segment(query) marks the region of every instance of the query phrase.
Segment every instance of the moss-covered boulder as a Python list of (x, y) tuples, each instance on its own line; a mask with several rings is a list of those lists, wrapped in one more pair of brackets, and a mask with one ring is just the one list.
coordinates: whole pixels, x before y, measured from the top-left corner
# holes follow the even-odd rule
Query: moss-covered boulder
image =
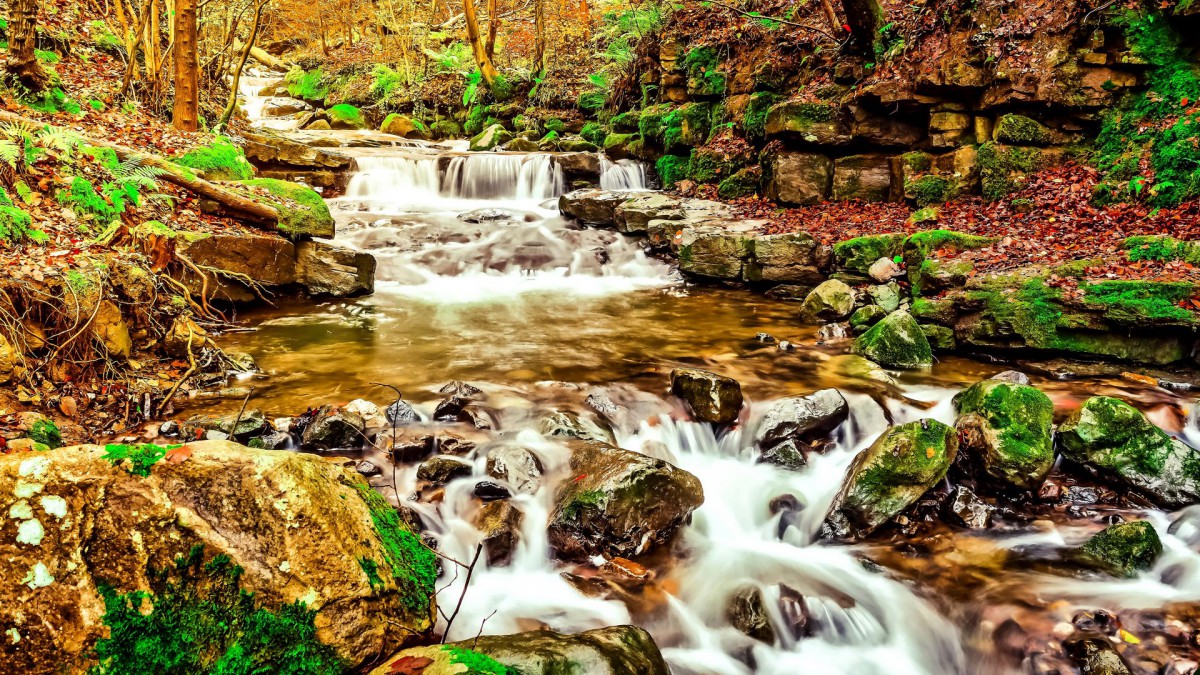
[(871, 360), (887, 368), (912, 369), (931, 366), (933, 362), (932, 350), (928, 340), (915, 319), (905, 311), (899, 310), (890, 314), (856, 339), (853, 348), (854, 353)]
[(562, 675), (566, 674), (611, 675), (669, 675), (669, 669), (652, 638), (644, 629), (624, 624), (573, 634), (563, 634), (547, 630), (505, 635), (487, 635), (457, 643), (410, 649), (400, 652), (372, 671), (370, 675), (394, 675), (398, 673), (421, 673), (425, 675)]
[(334, 235), (334, 222), (327, 205), (320, 195), (307, 186), (283, 180), (267, 178), (258, 178), (240, 182), (241, 185), (251, 188), (254, 198), (269, 204), (279, 212), (279, 218), (275, 228), (282, 234), (291, 239), (305, 239), (313, 237), (329, 238)]
[(703, 145), (707, 139), (711, 126), (712, 104), (704, 102), (691, 102), (683, 105), (673, 110), (662, 118), (662, 144), (665, 152), (683, 154), (689, 149)]
[(82, 672), (109, 673), (208, 672), (288, 672), (300, 660), (314, 673), (339, 673), (360, 666), (380, 652), (390, 653), (433, 628), (437, 559), (406, 520), (352, 470), (311, 455), (253, 450), (228, 442), (202, 442), (176, 447), (145, 445), (76, 446), (38, 453), (0, 455), (0, 491), (11, 534), (0, 541), (0, 620), (8, 629), (0, 651), (8, 670), (32, 673)]
[(367, 128), (367, 123), (360, 109), (350, 104), (342, 103), (331, 107), (326, 111), (329, 118), (329, 123), (332, 129), (353, 130), (359, 130)]
[(1133, 488), (1166, 508), (1177, 508), (1200, 502), (1200, 452), (1173, 438), (1147, 420), (1137, 409), (1115, 398), (1097, 396), (1089, 399), (1060, 426), (1058, 431), (1063, 455), (1070, 460), (1091, 470), (1101, 477)]
[(853, 312), (855, 302), (853, 289), (843, 282), (835, 279), (831, 279), (822, 283), (815, 288), (806, 296), (799, 313), (801, 320), (810, 323), (817, 323), (843, 320)]
[(852, 330), (858, 333), (864, 332), (887, 316), (889, 312), (879, 305), (867, 305), (856, 309), (851, 316), (849, 322)]
[(1022, 115), (1012, 113), (1003, 115), (997, 120), (994, 132), (994, 140), (1000, 143), (1024, 146), (1032, 145), (1036, 146), (1049, 145), (1052, 140), (1052, 133), (1046, 126), (1037, 121)]
[(694, 418), (699, 421), (720, 424), (727, 424), (737, 420), (743, 404), (743, 398), (740, 385), (736, 380), (703, 370), (695, 369), (674, 369), (671, 374), (671, 392), (686, 403)]
[(513, 134), (499, 124), (492, 124), (470, 139), (470, 144), (469, 149), (472, 151), (489, 151), (513, 139)]
[(718, 185), (718, 196), (722, 199), (731, 200), (756, 194), (760, 190), (763, 178), (763, 173), (760, 167), (753, 166), (740, 169), (727, 177), (722, 179)]
[(834, 245), (834, 254), (837, 267), (843, 270), (867, 276), (872, 265), (881, 258), (891, 259), (902, 255), (907, 235), (900, 233), (864, 236), (840, 242)]
[(458, 138), (462, 136), (463, 132), (462, 126), (457, 122), (447, 119), (443, 119), (434, 122), (430, 127), (432, 136), (437, 139)]
[(1043, 481), (1053, 465), (1054, 455), (1052, 444), (1053, 404), (1045, 394), (1033, 387), (990, 378), (977, 383), (953, 397), (958, 416), (956, 424), (960, 440), (958, 463), (972, 473), (1000, 487), (1034, 491)]
[(849, 144), (852, 139), (851, 126), (838, 105), (833, 103), (790, 100), (778, 103), (770, 108), (766, 118), (765, 131), (767, 137), (789, 139), (822, 146), (840, 146)]
[(426, 139), (430, 137), (430, 130), (424, 123), (404, 115), (393, 113), (387, 116), (380, 126), (380, 132), (408, 138)]
[(211, 144), (195, 148), (175, 160), (175, 163), (194, 169), (199, 172), (208, 180), (229, 181), (250, 179), (254, 177), (254, 169), (242, 149), (223, 137), (217, 137)]
[(930, 230), (913, 234), (905, 240), (903, 253), (909, 279), (915, 294), (927, 294), (964, 284), (972, 268), (968, 261), (960, 261), (947, 258), (935, 259), (935, 253), (950, 254), (985, 248), (994, 244), (997, 239), (944, 230)]
[(1145, 521), (1130, 521), (1111, 526), (1091, 537), (1082, 547), (1082, 553), (1114, 571), (1131, 576), (1139, 571), (1149, 570), (1163, 553), (1163, 547), (1160, 537), (1152, 525)]
[(555, 495), (548, 533), (550, 543), (559, 558), (575, 560), (601, 555), (629, 558), (646, 553), (669, 540), (672, 534), (704, 500), (702, 485), (695, 476), (664, 461), (596, 441), (571, 441), (570, 478), (561, 483)]
[(869, 447), (856, 457), (827, 515), (823, 530), (824, 535), (842, 538), (866, 536), (907, 508), (946, 475), (957, 451), (957, 434), (953, 428), (931, 419), (923, 419), (889, 429)]

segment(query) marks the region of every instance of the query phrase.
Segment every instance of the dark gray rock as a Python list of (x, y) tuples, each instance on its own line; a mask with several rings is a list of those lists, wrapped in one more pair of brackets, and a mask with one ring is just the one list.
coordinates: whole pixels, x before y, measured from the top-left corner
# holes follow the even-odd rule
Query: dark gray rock
[(720, 424), (729, 424), (737, 419), (743, 404), (743, 398), (740, 385), (736, 380), (707, 371), (696, 369), (677, 369), (671, 372), (671, 392), (687, 404), (694, 418), (698, 421)]
[(755, 438), (760, 447), (770, 447), (788, 439), (801, 439), (828, 434), (848, 418), (849, 406), (840, 392), (835, 389), (825, 389), (806, 396), (791, 397), (779, 400), (768, 409), (760, 422)]

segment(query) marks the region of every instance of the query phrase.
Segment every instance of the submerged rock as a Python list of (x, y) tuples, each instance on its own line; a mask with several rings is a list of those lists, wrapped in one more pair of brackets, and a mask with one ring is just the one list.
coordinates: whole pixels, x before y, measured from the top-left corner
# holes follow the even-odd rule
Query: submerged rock
[[(653, 639), (644, 629), (624, 624), (575, 634), (564, 634), (546, 630), (508, 635), (481, 636), (476, 639), (444, 645), (411, 649), (400, 652), (372, 671), (370, 675), (392, 675), (405, 672), (408, 665), (425, 667), (424, 675), (446, 675), (450, 673), (487, 672), (498, 673), (499, 669), (483, 670), (444, 669), (446, 660), (479, 664), (480, 654), (509, 668), (510, 672), (522, 675), (560, 675), (564, 673), (595, 675), (670, 675), (670, 671)], [(448, 660), (443, 654), (454, 655)]]
[(686, 402), (693, 416), (697, 421), (719, 424), (727, 424), (736, 420), (739, 416), (743, 401), (740, 385), (736, 380), (707, 371), (696, 369), (676, 369), (671, 372), (671, 389), (673, 394)]
[(849, 406), (840, 392), (835, 389), (824, 389), (809, 395), (784, 398), (773, 404), (764, 415), (754, 439), (760, 447), (770, 447), (789, 439), (800, 439), (828, 434), (848, 418)]
[(600, 554), (627, 558), (642, 554), (667, 541), (678, 527), (703, 503), (703, 487), (695, 476), (664, 461), (594, 441), (571, 442), (570, 477), (564, 480), (556, 492), (548, 533), (551, 545), (562, 559), (579, 559)]
[[(319, 670), (359, 667), (374, 654), (391, 651), (432, 628), (436, 558), (380, 495), (351, 470), (311, 455), (254, 450), (228, 442), (195, 442), (185, 452), (168, 457), (166, 448), (142, 445), (77, 446), (39, 453), (0, 455), (0, 492), (5, 512), (22, 514), (21, 534), (0, 543), (0, 620), (11, 629), (0, 647), (9, 673), (87, 672), (96, 662), (98, 647), (112, 657), (106, 672), (151, 672), (164, 662), (157, 657), (180, 659), (188, 672), (207, 672), (219, 658), (266, 658), (258, 665), (276, 673), (291, 665), (282, 655), (299, 648)], [(218, 611), (242, 623), (257, 609), (261, 621), (281, 629), (268, 635), (247, 622), (236, 627), (214, 621), (203, 631), (190, 632), (188, 643), (176, 632), (180, 616)], [(253, 591), (252, 599), (238, 599), (240, 590)], [(314, 636), (304, 636), (305, 624), (316, 628)], [(284, 608), (302, 602), (303, 609)]]
[(612, 432), (602, 428), (591, 420), (572, 411), (555, 411), (540, 420), (539, 430), (543, 435), (549, 437), (572, 438), (597, 441), (605, 443), (616, 443)]
[(1071, 637), (1063, 642), (1063, 648), (1079, 667), (1081, 675), (1132, 675), (1132, 671), (1108, 638), (1098, 635), (1085, 633)]
[(849, 316), (854, 308), (854, 296), (853, 289), (842, 281), (831, 279), (820, 284), (809, 293), (803, 302), (800, 312), (801, 320), (811, 323), (816, 323), (841, 320)]
[(1052, 444), (1053, 404), (1045, 394), (1032, 387), (990, 378), (977, 383), (956, 395), (953, 400), (959, 415), (956, 422), (960, 443), (958, 463), (971, 473), (1001, 487), (1035, 491), (1048, 474), (1054, 462), (1054, 453)]
[(860, 537), (869, 534), (915, 502), (930, 488), (945, 476), (957, 450), (957, 436), (953, 428), (931, 419), (924, 419), (890, 428), (868, 448), (860, 453), (851, 465), (841, 489), (834, 499), (826, 518), (823, 535), (839, 537)]
[(1166, 508), (1177, 508), (1200, 502), (1200, 452), (1173, 438), (1147, 420), (1141, 412), (1124, 402), (1114, 398), (1099, 396), (1089, 399), (1058, 428), (1063, 455), (1072, 461), (1084, 466), (1103, 478), (1132, 487)]
[(767, 644), (773, 644), (775, 640), (775, 633), (766, 611), (766, 604), (764, 600), (762, 590), (756, 586), (749, 586), (738, 589), (729, 600), (726, 610), (726, 616), (732, 626), (742, 633), (754, 639)]
[(238, 440), (245, 440), (260, 435), (269, 429), (265, 416), (261, 411), (252, 409), (244, 412), (240, 416), (236, 413), (225, 415), (196, 415), (187, 419), (181, 426), (181, 438), (184, 442), (204, 439), (208, 432), (220, 432), (227, 438), (231, 436)]
[(904, 311), (895, 311), (877, 323), (855, 341), (853, 352), (887, 368), (912, 369), (931, 366), (933, 362), (933, 355), (928, 339), (912, 316)]
[(1152, 525), (1145, 521), (1132, 521), (1117, 524), (1109, 527), (1093, 536), (1082, 546), (1082, 552), (1088, 556), (1121, 573), (1132, 576), (1135, 572), (1151, 569), (1164, 550), (1159, 536)]

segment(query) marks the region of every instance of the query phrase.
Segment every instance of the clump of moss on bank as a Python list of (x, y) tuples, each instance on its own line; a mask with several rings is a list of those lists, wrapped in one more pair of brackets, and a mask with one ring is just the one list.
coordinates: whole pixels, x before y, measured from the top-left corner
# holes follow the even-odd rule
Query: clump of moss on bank
[[(438, 571), (436, 556), (409, 527), (402, 522), (398, 513), (381, 495), (360, 479), (353, 486), (367, 507), (383, 548), (384, 561), (390, 570), (394, 580), (400, 590), (403, 604), (410, 610), (417, 613), (429, 612), (429, 605), (436, 591), (434, 586)], [(377, 571), (378, 563), (371, 560), (370, 565)]]
[(94, 650), (100, 662), (89, 671), (90, 675), (248, 675), (268, 672), (280, 675), (339, 675), (346, 669), (332, 648), (317, 640), (313, 612), (302, 603), (286, 604), (274, 611), (260, 606), (253, 594), (239, 588), (242, 569), (220, 554), (203, 564), (203, 547), (196, 545), (186, 558), (177, 558), (175, 568), (151, 573), (151, 591), (133, 591), (122, 595), (111, 587), (100, 587), (106, 610), (104, 620), (110, 635), (98, 641)]
[(258, 178), (240, 182), (242, 185), (264, 189), (278, 199), (270, 204), (280, 212), (277, 228), (284, 235), (292, 238), (307, 236), (331, 236), (333, 232), (333, 219), (324, 200), (314, 191), (306, 186), (277, 179)]
[(227, 138), (217, 137), (210, 145), (197, 147), (174, 161), (178, 164), (199, 171), (207, 178), (213, 180), (246, 180), (254, 178), (254, 171), (241, 148), (232, 144)]

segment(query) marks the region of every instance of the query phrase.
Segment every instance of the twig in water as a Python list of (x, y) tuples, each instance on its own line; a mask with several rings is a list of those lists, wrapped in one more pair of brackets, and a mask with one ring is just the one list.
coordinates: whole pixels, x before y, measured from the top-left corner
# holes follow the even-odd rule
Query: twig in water
[(250, 387), (237, 416), (236, 417), (229, 433), (229, 437), (232, 441), (236, 435), (236, 431), (245, 411), (248, 402), (254, 391), (254, 387)]
[(467, 568), (467, 572), (463, 588), (454, 611), (448, 619), (446, 629), (442, 637), (442, 643), (444, 644), (454, 622), (461, 608), (473, 574), (474, 569), (479, 559), (484, 547), (481, 542), (477, 548), (471, 564)]
[(472, 643), (472, 650), (474, 650), (477, 645), (478, 640), (481, 636), (485, 626), (486, 622), (496, 614), (498, 610), (493, 610), (493, 612), (483, 619), (481, 622), (479, 630)]

